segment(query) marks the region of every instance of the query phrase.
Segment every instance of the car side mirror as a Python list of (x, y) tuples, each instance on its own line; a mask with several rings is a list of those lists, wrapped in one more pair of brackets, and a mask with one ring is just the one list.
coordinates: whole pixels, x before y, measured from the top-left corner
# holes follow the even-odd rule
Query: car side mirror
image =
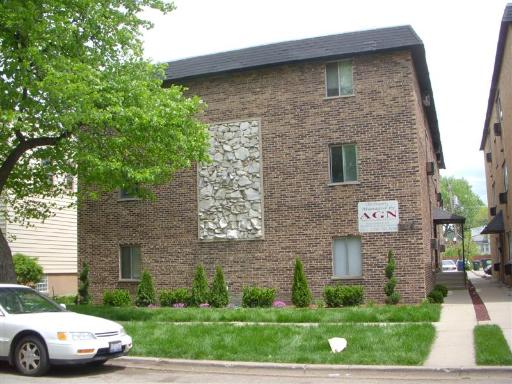
[(67, 309), (66, 305), (62, 303), (59, 304), (63, 309)]

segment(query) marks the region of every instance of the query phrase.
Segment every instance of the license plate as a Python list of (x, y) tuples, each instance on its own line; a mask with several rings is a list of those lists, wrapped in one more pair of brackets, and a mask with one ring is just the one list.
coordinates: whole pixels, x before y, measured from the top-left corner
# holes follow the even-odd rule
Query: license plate
[(116, 341), (118, 342), (111, 342), (109, 345), (109, 351), (110, 353), (114, 353), (121, 352), (122, 350), (122, 342), (120, 341)]

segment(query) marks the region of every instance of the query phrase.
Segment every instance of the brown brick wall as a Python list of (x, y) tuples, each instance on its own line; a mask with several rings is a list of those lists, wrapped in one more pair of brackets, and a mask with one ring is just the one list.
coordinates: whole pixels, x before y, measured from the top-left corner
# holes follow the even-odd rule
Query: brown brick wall
[[(200, 242), (197, 235), (197, 208), (196, 169), (186, 170), (177, 175), (171, 184), (157, 189), (157, 202), (119, 201), (114, 193), (96, 202), (86, 202), (79, 209), (79, 259), (91, 262), (91, 291), (98, 301), (104, 288), (125, 287), (135, 290), (136, 284), (119, 282), (119, 244), (137, 244), (141, 246), (144, 267), (152, 272), (158, 288), (190, 286), (196, 264), (203, 262), (211, 279), (215, 265), (222, 265), (231, 294), (238, 298), (243, 286), (255, 284), (277, 288), (279, 298), (289, 302), (294, 258), (301, 257), (311, 288), (318, 299), (325, 284), (332, 283), (332, 239), (344, 236), (358, 236), (357, 203), (362, 201), (399, 200), (401, 222), (409, 224), (409, 228), (393, 233), (361, 234), (364, 278), (342, 282), (365, 284), (367, 298), (383, 302), (384, 270), (388, 248), (396, 251), (398, 288), (406, 302), (417, 302), (425, 297), (430, 256), (429, 245), (431, 222), (422, 193), (426, 177), (423, 151), (421, 135), (425, 134), (423, 115), (418, 117), (414, 71), (411, 56), (407, 51), (354, 57), (354, 96), (325, 99), (324, 62), (311, 62), (226, 74), (188, 81), (185, 85), (205, 100), (209, 108), (202, 118), (206, 123), (261, 118), (265, 240)], [(359, 183), (329, 186), (328, 145), (335, 143), (357, 143)]]
[[(501, 69), (497, 86), (499, 92), (503, 114), (503, 120), (501, 126), (501, 136), (496, 136), (493, 129), (494, 123), (499, 121), (496, 110), (496, 105), (494, 104), (488, 128), (488, 133), (484, 148), (484, 160), (486, 172), (488, 207), (496, 206), (496, 212), (503, 211), (505, 230), (504, 234), (496, 234), (490, 235), (491, 252), (494, 262), (504, 264), (512, 261), (508, 245), (509, 237), (512, 237), (512, 120), (512, 26), (509, 24), (504, 50)], [(503, 164), (507, 164), (509, 189), (506, 204), (499, 204), (498, 194), (504, 192), (504, 179)], [(512, 275), (506, 275), (502, 267), (499, 272), (493, 271), (494, 276), (507, 284), (512, 285)], [(486, 162), (485, 154), (491, 152), (492, 162)], [(494, 196), (492, 186), (494, 182), (495, 190)], [(493, 216), (489, 216), (490, 221)]]

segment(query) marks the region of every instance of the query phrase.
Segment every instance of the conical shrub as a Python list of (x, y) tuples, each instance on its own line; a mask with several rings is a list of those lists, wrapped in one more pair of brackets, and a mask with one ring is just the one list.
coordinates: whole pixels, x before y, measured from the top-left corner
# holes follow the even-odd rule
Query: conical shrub
[(209, 290), (207, 278), (203, 265), (199, 264), (196, 269), (196, 271), (192, 287), (191, 298), (191, 305), (198, 306), (204, 303), (208, 303), (209, 299)]
[(312, 295), (311, 291), (308, 286), (307, 280), (305, 275), (303, 265), (300, 259), (296, 257), (295, 264), (294, 277), (293, 281), (292, 292), (292, 303), (297, 307), (303, 308), (308, 307), (311, 303), (312, 299)]
[(212, 285), (210, 291), (210, 297), (209, 304), (213, 307), (219, 308), (228, 306), (229, 299), (227, 287), (225, 283), (224, 275), (221, 267), (217, 265), (216, 271)]

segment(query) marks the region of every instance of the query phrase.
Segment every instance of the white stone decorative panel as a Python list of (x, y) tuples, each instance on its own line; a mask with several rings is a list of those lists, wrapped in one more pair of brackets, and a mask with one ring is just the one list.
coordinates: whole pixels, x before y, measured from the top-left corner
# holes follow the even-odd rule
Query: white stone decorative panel
[(244, 121), (215, 124), (209, 125), (210, 141), (210, 155), (212, 162), (198, 168), (198, 202), (199, 240), (249, 240), (263, 238), (263, 198), (261, 168), (260, 122), (256, 120)]

